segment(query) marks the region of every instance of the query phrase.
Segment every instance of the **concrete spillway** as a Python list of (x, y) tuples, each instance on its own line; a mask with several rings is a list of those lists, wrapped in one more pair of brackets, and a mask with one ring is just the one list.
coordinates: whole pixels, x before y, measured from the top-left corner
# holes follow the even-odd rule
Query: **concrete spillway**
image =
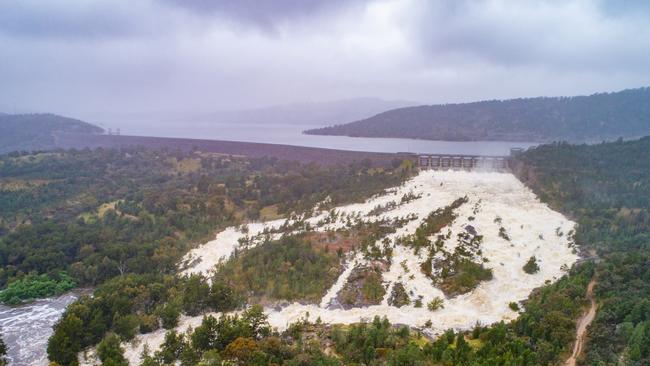
[(420, 155), (418, 158), (418, 167), (421, 169), (448, 170), (484, 170), (501, 171), (509, 169), (509, 157), (503, 156), (484, 156), (462, 155)]

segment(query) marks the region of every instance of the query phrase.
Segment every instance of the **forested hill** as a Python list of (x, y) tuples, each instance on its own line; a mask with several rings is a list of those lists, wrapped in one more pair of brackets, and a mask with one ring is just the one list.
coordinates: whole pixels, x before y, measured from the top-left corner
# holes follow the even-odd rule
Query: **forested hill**
[(546, 202), (569, 215), (578, 223), (574, 239), (585, 251), (596, 251), (598, 258), (595, 274), (596, 286), (595, 291), (598, 308), (596, 318), (588, 330), (588, 341), (583, 365), (650, 365), (650, 162), (647, 158), (650, 154), (650, 136), (639, 140), (588, 145), (553, 144), (537, 147), (518, 157), (520, 164), (514, 172)]
[(56, 145), (56, 133), (62, 133), (93, 134), (102, 133), (103, 129), (94, 125), (78, 120), (51, 114), (15, 114), (13, 115), (0, 113), (0, 153), (4, 153), (14, 151), (25, 151), (53, 149)]
[(304, 131), (308, 134), (325, 135), (340, 135), (366, 137), (384, 137), (460, 141), (488, 140), (542, 142), (556, 141), (593, 142), (617, 139), (618, 137), (633, 138), (650, 135), (650, 88), (646, 87), (611, 93), (601, 93), (588, 96), (564, 97), (544, 97), (520, 99), (484, 101), (469, 103), (410, 107), (391, 110), (366, 119), (346, 124)]

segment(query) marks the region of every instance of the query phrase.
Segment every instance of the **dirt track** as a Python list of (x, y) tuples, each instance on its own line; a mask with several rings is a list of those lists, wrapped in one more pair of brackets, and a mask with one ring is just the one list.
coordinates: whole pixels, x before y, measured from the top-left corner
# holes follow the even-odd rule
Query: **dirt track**
[(566, 361), (565, 366), (575, 366), (577, 359), (582, 352), (585, 341), (587, 328), (591, 323), (594, 320), (597, 308), (596, 302), (593, 296), (593, 288), (596, 282), (593, 279), (589, 284), (587, 290), (587, 296), (590, 301), (590, 309), (579, 319), (576, 334), (576, 340), (571, 357)]

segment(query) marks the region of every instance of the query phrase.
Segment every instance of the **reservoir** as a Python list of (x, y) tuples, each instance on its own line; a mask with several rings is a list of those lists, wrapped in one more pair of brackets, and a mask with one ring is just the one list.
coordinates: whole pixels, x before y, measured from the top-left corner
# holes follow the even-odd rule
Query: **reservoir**
[(395, 153), (400, 152), (442, 154), (489, 155), (500, 156), (509, 154), (510, 148), (517, 147), (527, 148), (538, 144), (533, 142), (474, 141), (466, 142), (425, 140), (394, 138), (375, 138), (336, 136), (304, 135), (301, 131), (319, 126), (288, 124), (242, 123), (204, 122), (183, 123), (179, 122), (142, 123), (122, 121), (110, 124), (114, 132), (118, 127), (123, 135), (188, 138), (252, 142), (358, 151)]

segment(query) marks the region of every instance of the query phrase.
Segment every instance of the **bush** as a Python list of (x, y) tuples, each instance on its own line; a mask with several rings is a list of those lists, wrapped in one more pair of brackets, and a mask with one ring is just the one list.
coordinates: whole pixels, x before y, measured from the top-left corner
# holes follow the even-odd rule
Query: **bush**
[(124, 366), (128, 366), (128, 362), (124, 357), (124, 351), (120, 345), (120, 339), (117, 335), (113, 333), (109, 333), (104, 338), (99, 344), (97, 348), (97, 354), (100, 359), (104, 365)]
[(164, 329), (171, 329), (175, 328), (178, 324), (178, 320), (180, 316), (180, 310), (178, 306), (173, 304), (167, 304), (161, 308), (160, 313), (161, 322)]
[(432, 301), (427, 304), (427, 307), (429, 311), (436, 311), (436, 310), (444, 308), (444, 301), (443, 299), (439, 297), (435, 297)]
[(158, 329), (160, 326), (158, 317), (154, 315), (143, 314), (139, 316), (139, 329), (141, 334), (144, 334), (152, 332)]
[(47, 275), (29, 275), (23, 278), (10, 283), (5, 290), (0, 291), (0, 302), (12, 305), (38, 298), (54, 296), (62, 294), (76, 287), (76, 282), (68, 275), (64, 272), (60, 272), (55, 280)]
[(536, 257), (532, 256), (523, 267), (524, 272), (528, 274), (533, 274), (538, 272), (540, 268), (537, 263)]

